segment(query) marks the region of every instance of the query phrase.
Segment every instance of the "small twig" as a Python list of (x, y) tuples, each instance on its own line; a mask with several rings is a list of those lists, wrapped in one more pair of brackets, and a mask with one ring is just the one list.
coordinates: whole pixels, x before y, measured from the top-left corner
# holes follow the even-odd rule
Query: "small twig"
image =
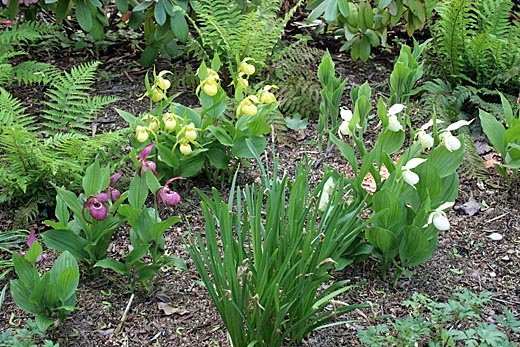
[(520, 302), (518, 301), (511, 301), (497, 298), (493, 297), (491, 297), (491, 301), (492, 300), (505, 304), (516, 305), (520, 305)]
[(114, 334), (118, 334), (120, 331), (124, 323), (125, 322), (133, 300), (134, 296), (134, 294), (132, 293), (121, 319), (120, 322), (114, 332)]
[(491, 219), (486, 222), (486, 223), (490, 223), (499, 219), (502, 218), (508, 214), (510, 213), (508, 212), (504, 213), (503, 214)]

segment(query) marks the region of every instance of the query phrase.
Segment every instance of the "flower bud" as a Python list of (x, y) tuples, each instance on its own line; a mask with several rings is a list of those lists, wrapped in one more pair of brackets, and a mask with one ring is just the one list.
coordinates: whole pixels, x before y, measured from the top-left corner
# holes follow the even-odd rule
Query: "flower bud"
[(190, 155), (192, 151), (192, 149), (189, 143), (185, 142), (184, 142), (180, 144), (179, 149), (182, 154), (186, 156)]
[(146, 127), (139, 125), (137, 125), (136, 128), (136, 138), (138, 142), (144, 142), (148, 140), (149, 136), (148, 130)]
[(238, 83), (237, 83), (239, 87), (243, 89), (247, 89), (249, 85), (249, 83), (247, 79), (240, 77), (238, 79)]

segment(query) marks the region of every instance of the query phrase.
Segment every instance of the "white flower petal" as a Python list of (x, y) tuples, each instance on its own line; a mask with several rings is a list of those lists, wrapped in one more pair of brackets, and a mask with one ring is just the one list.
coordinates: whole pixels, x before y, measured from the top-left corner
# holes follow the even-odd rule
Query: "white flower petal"
[(318, 209), (323, 212), (324, 212), (328, 204), (330, 196), (329, 195), (326, 191), (323, 191), (321, 196), (320, 199)]
[(455, 205), (453, 204), (456, 202), (446, 202), (442, 204), (435, 210), (437, 211), (441, 211), (451, 207)]
[(446, 129), (446, 130), (451, 131), (458, 129), (463, 126), (471, 124), (471, 122), (474, 120), (468, 121), (464, 120), (460, 120), (456, 122), (449, 125)]
[(410, 160), (402, 167), (404, 171), (405, 170), (409, 170), (415, 168), (426, 161), (427, 161), (427, 159), (421, 158), (414, 158)]
[(349, 128), (349, 121), (345, 120), (340, 124), (340, 126), (338, 130), (342, 135), (352, 136), (352, 133), (350, 129)]
[(418, 133), (418, 139), (421, 145), (422, 149), (423, 150), (432, 148), (434, 144), (434, 138), (429, 134), (428, 134), (423, 130)]
[(405, 105), (401, 104), (395, 104), (390, 107), (390, 108), (387, 112), (387, 114), (388, 116), (395, 115), (399, 113), (405, 109), (406, 107)]
[(334, 189), (334, 181), (332, 177), (329, 177), (329, 178), (326, 182), (323, 188), (324, 192), (328, 193), (329, 195)]

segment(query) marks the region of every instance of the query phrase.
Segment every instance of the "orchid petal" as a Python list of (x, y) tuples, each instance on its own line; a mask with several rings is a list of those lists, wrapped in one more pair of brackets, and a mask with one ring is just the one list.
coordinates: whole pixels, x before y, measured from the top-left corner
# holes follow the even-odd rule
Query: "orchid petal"
[(391, 108), (387, 111), (387, 115), (390, 116), (395, 115), (399, 113), (405, 109), (407, 107), (403, 104), (395, 104), (390, 107)]

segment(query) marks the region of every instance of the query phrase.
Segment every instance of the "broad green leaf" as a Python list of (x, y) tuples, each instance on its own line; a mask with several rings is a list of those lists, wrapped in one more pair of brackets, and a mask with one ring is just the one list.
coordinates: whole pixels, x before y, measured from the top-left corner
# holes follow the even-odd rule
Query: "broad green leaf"
[(39, 274), (36, 268), (27, 260), (21, 255), (17, 253), (12, 254), (13, 259), (13, 263), (15, 271), (19, 278), (21, 283), (28, 288), (32, 288), (39, 282), (40, 278)]
[(42, 254), (43, 250), (39, 242), (38, 241), (34, 241), (30, 248), (24, 256), (24, 258), (28, 261), (33, 264), (37, 261), (38, 257)]
[(61, 272), (58, 276), (56, 284), (58, 289), (58, 296), (63, 305), (68, 301), (70, 304), (70, 299), (75, 297), (75, 293), (79, 282), (79, 270), (73, 267), (69, 267)]
[(380, 250), (384, 255), (387, 253), (396, 253), (399, 247), (398, 243), (398, 239), (395, 233), (387, 229), (378, 227), (371, 227), (366, 230), (365, 235), (369, 242)]
[[(428, 197), (434, 197), (438, 195), (441, 191), (442, 187), (441, 178), (440, 178), (436, 168), (427, 161), (412, 170), (419, 175), (420, 179), (418, 183), (415, 186), (422, 200), (426, 199)], [(456, 193), (459, 189), (455, 189)]]
[(64, 201), (67, 206), (72, 212), (73, 214), (77, 216), (81, 216), (82, 214), (82, 208), (83, 208), (82, 204), (78, 201), (78, 197), (72, 192), (60, 187), (55, 186), (56, 191), (60, 198)]
[(147, 177), (145, 177), (147, 186), (149, 190), (153, 194), (157, 194), (157, 193), (162, 187), (162, 186), (152, 170), (148, 170), (143, 174)]
[(139, 122), (139, 118), (135, 117), (134, 115), (130, 113), (116, 108), (116, 112), (127, 122), (129, 123), (130, 128), (136, 127), (135, 126)]
[(10, 284), (11, 296), (16, 305), (21, 308), (26, 312), (36, 314), (38, 311), (38, 306), (30, 302), (30, 298), (32, 291), (32, 286), (30, 287), (25, 286), (20, 280), (11, 280)]
[(54, 320), (48, 317), (43, 313), (36, 315), (35, 320), (35, 322), (38, 328), (41, 332), (45, 332), (54, 322)]
[(110, 176), (109, 178), (105, 177), (105, 171), (101, 169), (99, 161), (95, 160), (87, 169), (83, 178), (82, 183), (83, 189), (86, 196), (89, 197), (95, 195), (99, 193), (108, 186)]
[(127, 274), (128, 271), (126, 265), (123, 263), (110, 258), (106, 258), (97, 262), (94, 266), (95, 267), (99, 267), (112, 270), (113, 271), (117, 273), (123, 274)]
[[(51, 276), (51, 281), (54, 283), (59, 283), (59, 277), (62, 272), (70, 268), (76, 271), (77, 275), (77, 279), (79, 279), (79, 269), (76, 258), (68, 251), (64, 251), (56, 260), (53, 266), (49, 272)], [(65, 289), (67, 288), (62, 288)]]
[(382, 211), (386, 210), (386, 212), (380, 215), (378, 219), (373, 221), (374, 225), (382, 227), (387, 229), (401, 222), (402, 217), (403, 213), (399, 198), (395, 193), (391, 192), (387, 189), (383, 189), (375, 193), (372, 200), (372, 207), (375, 213), (376, 212)]
[(196, 176), (200, 173), (202, 168), (204, 164), (204, 155), (194, 155), (195, 150), (188, 158), (183, 159), (180, 163), (179, 167), (175, 168), (176, 176), (181, 176), (187, 178)]
[(179, 11), (175, 11), (173, 15), (170, 19), (170, 26), (172, 30), (180, 42), (184, 43), (188, 40), (189, 28), (185, 18), (183, 14)]
[(46, 232), (42, 234), (42, 239), (46, 246), (49, 248), (63, 252), (68, 251), (76, 258), (84, 260), (88, 260), (90, 258), (88, 253), (84, 250), (87, 245), (87, 241), (81, 237), (77, 235), (71, 230), (66, 230), (54, 229)]
[(207, 128), (223, 146), (231, 146), (233, 145), (233, 141), (231, 137), (226, 131), (226, 130), (221, 127), (211, 125), (207, 127)]
[(162, 26), (163, 25), (166, 23), (167, 16), (166, 12), (164, 8), (163, 0), (158, 0), (155, 7), (154, 12), (155, 19), (158, 25)]
[(156, 223), (151, 227), (149, 231), (151, 238), (155, 240), (159, 240), (165, 232), (169, 230), (173, 225), (181, 221), (180, 217), (176, 216), (170, 216), (169, 218), (161, 222), (157, 223)]
[(215, 145), (211, 147), (207, 153), (209, 160), (212, 165), (218, 169), (228, 169), (228, 165), (230, 161), (230, 158), (227, 152), (223, 146)]
[(128, 12), (129, 8), (128, 4), (128, 0), (115, 0), (116, 7), (118, 11), (122, 14), (126, 14)]
[(513, 111), (509, 102), (507, 98), (501, 93), (499, 93), (500, 95), (502, 107), (503, 109), (504, 117), (508, 126), (511, 127), (513, 123), (514, 117)]
[(337, 146), (343, 156), (348, 162), (352, 167), (354, 173), (357, 173), (358, 169), (358, 162), (355, 151), (349, 144), (339, 139), (335, 136), (333, 134), (329, 134), (329, 137), (333, 143)]
[(433, 252), (428, 241), (424, 235), (423, 230), (416, 226), (410, 225), (403, 232), (399, 250), (400, 261), (403, 266), (415, 266), (423, 263), (428, 260)]
[(147, 255), (150, 247), (150, 244), (146, 244), (134, 248), (127, 256), (125, 260), (125, 263), (127, 267), (128, 267), (134, 264), (141, 259)]
[(504, 143), (504, 135), (506, 130), (503, 124), (501, 123), (491, 114), (482, 110), (479, 110), (479, 116), (481, 121), (481, 125), (484, 132), (494, 148), (504, 157), (506, 152), (506, 143)]
[(405, 132), (401, 131), (395, 132), (391, 131), (387, 128), (380, 133), (378, 137), (377, 143), (381, 145), (383, 151), (389, 154), (392, 154), (396, 152), (401, 149), (404, 143), (405, 137)]
[[(56, 16), (56, 23), (61, 23), (63, 20), (67, 15), (69, 9), (70, 1), (71, 0), (59, 0), (57, 4), (54, 12)], [(55, 1), (53, 0), (54, 1), (48, 3), (54, 3)]]
[(520, 122), (516, 122), (516, 124), (507, 129), (504, 134), (504, 143), (507, 147), (507, 145), (520, 139)]
[(246, 144), (246, 140), (250, 142), (258, 153), (262, 153), (267, 145), (267, 140), (262, 136), (257, 136), (255, 137), (240, 137), (234, 144), (232, 150), (233, 155), (239, 158), (253, 158), (253, 155)]
[(301, 130), (305, 129), (308, 125), (308, 120), (307, 118), (301, 119), (301, 115), (297, 112), (292, 118), (290, 117), (285, 117), (285, 121), (286, 125), (289, 129), (297, 131), (297, 130)]
[(429, 153), (428, 158), (428, 163), (434, 166), (438, 173), (441, 178), (445, 177), (454, 173), (461, 164), (462, 164), (465, 147), (464, 148), (463, 134), (457, 137), (461, 143), (461, 147), (456, 151), (451, 152), (447, 150), (445, 146), (441, 145), (436, 147)]
[(76, 15), (78, 22), (80, 26), (85, 32), (89, 32), (92, 28), (93, 21), (92, 16), (92, 15), (88, 6), (87, 5), (85, 0), (79, 0), (75, 2), (76, 8)]
[(146, 179), (141, 176), (135, 176), (132, 180), (129, 187), (128, 196), (128, 201), (131, 206), (136, 209), (140, 209), (145, 203), (149, 192), (148, 187), (146, 183)]

